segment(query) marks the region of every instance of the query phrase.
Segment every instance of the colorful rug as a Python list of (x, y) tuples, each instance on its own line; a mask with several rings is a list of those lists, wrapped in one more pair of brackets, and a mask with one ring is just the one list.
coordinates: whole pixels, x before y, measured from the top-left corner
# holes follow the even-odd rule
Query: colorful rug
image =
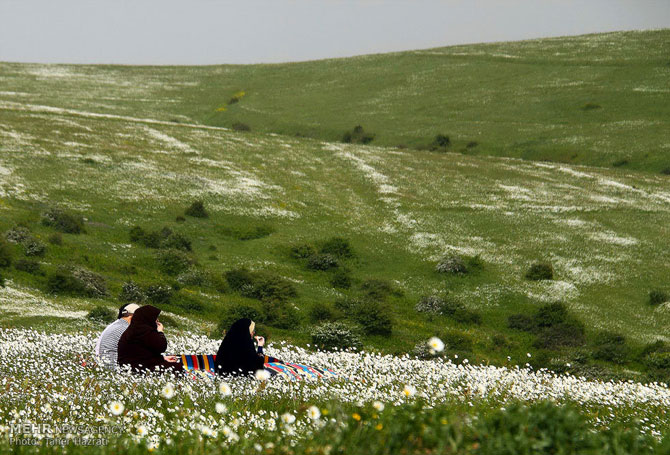
[[(330, 369), (320, 368), (302, 364), (277, 362), (268, 362), (264, 364), (264, 369), (269, 372), (271, 377), (277, 376), (292, 380), (331, 378), (337, 377), (336, 373)], [(213, 375), (215, 374), (214, 368), (216, 355), (187, 355), (181, 355), (181, 359), (185, 369), (195, 372), (200, 372)]]

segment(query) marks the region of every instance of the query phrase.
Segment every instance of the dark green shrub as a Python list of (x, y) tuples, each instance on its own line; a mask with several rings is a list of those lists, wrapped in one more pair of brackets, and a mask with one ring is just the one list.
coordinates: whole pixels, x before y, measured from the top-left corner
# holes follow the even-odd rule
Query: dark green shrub
[(27, 227), (23, 226), (15, 226), (7, 231), (5, 234), (5, 239), (11, 243), (15, 243), (19, 244), (32, 237), (32, 235), (30, 231)]
[(568, 314), (568, 308), (561, 302), (554, 302), (556, 303), (543, 304), (538, 310), (535, 317), (535, 325), (538, 327), (549, 327), (566, 321)]
[(246, 227), (226, 228), (222, 229), (223, 233), (236, 239), (245, 241), (248, 240), (252, 240), (266, 237), (274, 232), (274, 228), (269, 225), (259, 225), (261, 226)]
[(310, 307), (308, 315), (310, 322), (314, 323), (318, 323), (328, 321), (332, 321), (339, 318), (338, 311), (329, 304), (317, 302)]
[(443, 134), (439, 134), (435, 136), (435, 137), (432, 144), (431, 143), (431, 148), (434, 150), (441, 149), (446, 150), (451, 144), (451, 142), (449, 136)]
[(232, 326), (234, 322), (240, 319), (248, 318), (257, 323), (262, 321), (261, 312), (255, 307), (246, 303), (235, 303), (223, 311), (219, 320), (219, 323), (216, 328), (217, 334), (222, 335)]
[(134, 303), (140, 304), (144, 302), (147, 298), (147, 296), (140, 286), (132, 281), (127, 282), (123, 283), (121, 293), (120, 291), (119, 300), (123, 302)]
[(46, 247), (43, 243), (36, 239), (31, 237), (21, 242), (26, 256), (35, 256), (40, 257), (44, 256), (46, 251)]
[(344, 314), (352, 314), (359, 306), (364, 304), (364, 302), (358, 299), (353, 299), (346, 297), (335, 300), (334, 304), (334, 308)]
[(298, 244), (300, 245), (295, 245), (290, 248), (290, 254), (292, 258), (297, 259), (305, 259), (315, 254), (316, 252), (315, 248), (309, 244)]
[(175, 219), (176, 222), (178, 223), (182, 223), (186, 221), (185, 217), (180, 215), (178, 215)]
[(170, 286), (162, 285), (151, 285), (147, 287), (145, 292), (146, 298), (151, 303), (160, 305), (161, 304), (165, 305), (170, 303), (174, 292)]
[(225, 278), (231, 289), (238, 292), (242, 290), (246, 286), (253, 285), (254, 281), (254, 273), (245, 268), (239, 268), (230, 270), (224, 273)]
[(440, 297), (435, 295), (429, 296), (422, 296), (419, 300), (415, 306), (415, 310), (420, 313), (437, 314), (443, 314), (443, 310), (446, 303), (445, 300)]
[(338, 262), (335, 257), (329, 254), (314, 254), (308, 258), (307, 263), (307, 268), (311, 270), (320, 271), (328, 270), (334, 268), (338, 267)]
[(546, 349), (554, 349), (565, 346), (582, 346), (585, 342), (585, 333), (583, 325), (576, 321), (571, 320), (563, 322), (547, 327), (540, 331), (534, 345), (539, 348)]
[(62, 245), (63, 243), (62, 238), (62, 234), (58, 232), (49, 235), (48, 240), (49, 243), (55, 245)]
[(656, 340), (655, 342), (647, 344), (642, 348), (640, 352), (639, 357), (642, 361), (648, 355), (653, 353), (657, 353), (670, 352), (670, 346), (665, 342), (661, 340)]
[(362, 348), (362, 341), (357, 329), (347, 324), (340, 322), (326, 322), (316, 327), (311, 330), (312, 344), (318, 348), (327, 351), (342, 350), (351, 348), (358, 349)]
[(654, 305), (658, 305), (669, 301), (670, 299), (668, 293), (662, 290), (654, 289), (649, 292), (649, 304)]
[(77, 296), (83, 294), (83, 286), (68, 273), (62, 270), (61, 270), (48, 274), (46, 287), (47, 293), (63, 295), (64, 294)]
[(175, 293), (172, 297), (170, 303), (171, 305), (182, 309), (187, 312), (196, 313), (200, 313), (204, 310), (204, 306), (202, 302), (192, 295), (188, 295), (183, 293)]
[(141, 227), (136, 225), (132, 227), (129, 231), (129, 240), (133, 243), (143, 243), (145, 238), (147, 234), (145, 230)]
[(455, 311), (450, 317), (457, 322), (464, 324), (468, 324), (479, 325), (482, 323), (482, 319), (481, 315), (477, 312), (473, 310), (465, 308), (460, 308)]
[(392, 333), (393, 325), (393, 321), (390, 308), (377, 302), (369, 302), (359, 306), (353, 316), (354, 320), (361, 326), (366, 334), (371, 335), (389, 335)]
[(190, 240), (185, 237), (181, 234), (173, 232), (170, 228), (165, 227), (158, 231), (146, 231), (139, 226), (135, 226), (129, 230), (129, 237), (131, 242), (140, 244), (149, 248), (175, 249), (185, 251), (191, 251), (192, 249)]
[(363, 144), (367, 144), (373, 141), (375, 137), (375, 134), (366, 132), (362, 126), (359, 125), (354, 127), (352, 131), (345, 133), (342, 138), (342, 142), (347, 143)]
[(0, 268), (4, 268), (9, 267), (12, 263), (12, 252), (9, 244), (7, 244), (4, 240), (0, 240)]
[(114, 312), (108, 308), (103, 306), (97, 306), (91, 309), (87, 315), (87, 318), (95, 321), (108, 324), (116, 320), (116, 316)]
[(471, 352), (473, 348), (474, 342), (472, 337), (464, 333), (457, 331), (448, 331), (442, 334), (440, 338), (445, 344), (445, 349), (452, 351), (456, 351), (460, 353), (467, 353)]
[(600, 332), (594, 341), (593, 352), (593, 358), (600, 360), (610, 361), (614, 363), (621, 364), (626, 362), (629, 356), (629, 348), (627, 344), (625, 336), (621, 334), (610, 332)]
[(324, 254), (328, 254), (338, 258), (350, 258), (354, 256), (354, 253), (349, 241), (350, 240), (340, 237), (332, 237), (324, 242), (320, 249), (320, 253)]
[(626, 165), (629, 164), (629, 160), (625, 158), (623, 158), (616, 161), (611, 165), (614, 167), (621, 167)]
[(176, 249), (184, 251), (192, 251), (191, 241), (181, 234), (172, 232), (162, 239), (159, 244), (159, 248), (170, 249)]
[(263, 308), (263, 322), (271, 326), (283, 329), (298, 329), (301, 323), (299, 314), (295, 306), (285, 302), (271, 302), (265, 301)]
[(440, 260), (436, 267), (436, 271), (439, 273), (456, 274), (464, 274), (468, 272), (466, 265), (462, 258), (459, 256), (451, 255), (453, 256), (447, 256)]
[(349, 289), (352, 284), (352, 280), (350, 275), (348, 271), (343, 269), (335, 271), (330, 280), (330, 283), (332, 287), (340, 289)]
[(102, 297), (107, 295), (107, 290), (105, 280), (103, 277), (81, 267), (73, 267), (71, 268), (63, 268), (49, 274), (47, 278), (47, 292), (54, 294), (60, 294), (76, 296), (95, 297)]
[(531, 265), (531, 266), (525, 275), (525, 278), (529, 280), (539, 281), (540, 280), (552, 280), (554, 272), (553, 267), (550, 263), (546, 262), (539, 262)]
[(63, 233), (78, 234), (85, 232), (83, 218), (77, 216), (58, 208), (51, 208), (42, 215), (42, 224), (46, 226), (51, 227)]
[(478, 142), (474, 141), (467, 142), (466, 149), (471, 149), (477, 147), (479, 145)]
[(0, 288), (6, 287), (5, 286), (5, 279), (2, 275), (1, 273), (0, 276)]
[(193, 217), (202, 218), (207, 218), (209, 215), (204, 206), (203, 201), (199, 200), (194, 202), (184, 211), (185, 215)]
[(30, 274), (39, 275), (44, 274), (41, 268), (40, 263), (34, 260), (26, 259), (20, 259), (15, 262), (14, 267), (16, 269)]
[(251, 285), (243, 286), (240, 291), (242, 295), (259, 300), (267, 302), (283, 302), (289, 299), (297, 296), (297, 291), (292, 283), (277, 275), (267, 272), (255, 272), (253, 275), (253, 282)]
[(403, 291), (393, 285), (390, 281), (382, 279), (371, 278), (363, 281), (360, 286), (361, 291), (363, 292), (368, 299), (380, 301), (385, 300), (388, 296), (393, 295), (399, 297), (403, 296)]
[(188, 269), (193, 263), (190, 257), (180, 250), (172, 249), (160, 250), (156, 255), (156, 260), (160, 271), (168, 275), (174, 276)]
[(670, 175), (670, 167), (667, 167), (663, 169), (659, 172), (663, 175)]
[(232, 124), (232, 128), (234, 131), (245, 132), (251, 131), (251, 127), (247, 124), (240, 122), (236, 122)]
[(184, 286), (204, 286), (209, 284), (207, 276), (201, 271), (193, 267), (179, 274), (177, 278), (178, 283)]
[(587, 103), (582, 106), (582, 110), (587, 111), (591, 110), (600, 109), (601, 107), (600, 105), (595, 103), (590, 102), (588, 103)]
[(513, 314), (508, 317), (508, 327), (512, 329), (525, 331), (530, 332), (534, 331), (536, 327), (534, 319), (530, 316), (526, 314)]

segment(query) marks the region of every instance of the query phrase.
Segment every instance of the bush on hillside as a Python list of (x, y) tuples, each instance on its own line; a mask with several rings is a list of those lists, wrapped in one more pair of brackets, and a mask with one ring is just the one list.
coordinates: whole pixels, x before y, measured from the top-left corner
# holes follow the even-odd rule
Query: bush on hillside
[(432, 144), (431, 145), (431, 149), (436, 150), (445, 150), (452, 144), (448, 135), (440, 134), (439, 134), (435, 136), (435, 137)]
[(83, 218), (72, 214), (61, 209), (53, 207), (47, 210), (42, 216), (42, 224), (64, 233), (75, 234), (79, 234), (85, 232)]
[(532, 264), (525, 276), (526, 279), (535, 281), (544, 280), (553, 280), (554, 271), (553, 267), (551, 263), (545, 262), (539, 262)]
[(261, 312), (254, 306), (244, 303), (237, 303), (232, 305), (223, 312), (216, 330), (218, 330), (216, 334), (222, 336), (228, 330), (229, 330), (233, 323), (242, 318), (248, 318), (256, 322), (262, 322)]
[(140, 286), (132, 281), (127, 282), (123, 283), (121, 291), (119, 295), (119, 300), (123, 302), (140, 304), (144, 302), (147, 298), (147, 296)]
[(62, 268), (49, 274), (47, 278), (47, 293), (91, 297), (103, 297), (107, 295), (107, 289), (105, 279), (101, 276), (82, 267), (77, 266), (69, 268)]
[(625, 363), (627, 361), (630, 354), (630, 350), (624, 335), (608, 331), (599, 333), (594, 341), (593, 352), (593, 358), (599, 360), (604, 360), (619, 364)]
[(108, 324), (112, 322), (116, 319), (116, 314), (110, 309), (106, 307), (102, 306), (96, 306), (92, 309), (91, 309), (87, 315), (88, 319), (98, 322)]
[(353, 318), (363, 329), (366, 334), (371, 335), (389, 335), (392, 333), (393, 325), (392, 313), (389, 307), (378, 302), (368, 302), (359, 306), (353, 316)]
[(58, 232), (54, 233), (53, 233), (48, 236), (48, 241), (50, 244), (57, 245), (62, 245), (63, 243), (62, 238), (62, 234)]
[(4, 241), (0, 239), (0, 268), (4, 268), (9, 267), (12, 263), (12, 252), (10, 246)]
[(31, 237), (21, 242), (24, 249), (25, 256), (35, 256), (40, 257), (44, 256), (46, 251), (46, 247), (43, 243), (36, 239)]
[(323, 271), (338, 267), (338, 263), (337, 259), (333, 256), (329, 254), (324, 254), (315, 254), (309, 257), (306, 265), (308, 269), (318, 271)]
[(550, 327), (563, 322), (568, 318), (568, 308), (561, 302), (555, 302), (542, 305), (537, 311), (535, 318), (535, 325), (538, 327)]
[(207, 218), (209, 215), (206, 209), (205, 209), (203, 201), (197, 200), (192, 203), (185, 211), (185, 215), (193, 217), (202, 218)]
[(174, 291), (170, 286), (162, 285), (158, 284), (156, 285), (151, 285), (147, 287), (145, 292), (146, 298), (149, 302), (154, 304), (163, 305), (171, 303), (171, 301)]
[(311, 306), (308, 313), (308, 317), (311, 323), (318, 323), (327, 321), (331, 321), (335, 320), (339, 318), (339, 312), (332, 306), (326, 303), (317, 302)]
[(0, 274), (0, 288), (4, 288), (5, 286), (5, 279), (1, 273)]
[(439, 273), (452, 274), (464, 274), (468, 272), (468, 270), (464, 261), (460, 256), (454, 255), (446, 256), (440, 260), (436, 267), (436, 271)]
[(234, 238), (238, 240), (242, 240), (244, 241), (257, 239), (267, 237), (275, 231), (274, 227), (267, 225), (260, 225), (256, 226), (248, 227), (223, 228), (222, 231), (224, 234)]
[(440, 335), (440, 339), (445, 343), (445, 349), (451, 352), (455, 351), (460, 354), (466, 354), (472, 352), (474, 344), (473, 338), (469, 335), (460, 331), (450, 330)]
[(290, 247), (290, 253), (291, 257), (295, 259), (304, 259), (308, 258), (316, 253), (316, 249), (312, 245), (308, 244), (300, 244)]
[(34, 260), (28, 259), (20, 259), (15, 262), (14, 267), (17, 270), (25, 272), (30, 274), (37, 275), (41, 275), (45, 272), (42, 271), (40, 263)]
[(341, 237), (332, 237), (323, 243), (320, 249), (320, 253), (324, 254), (328, 254), (338, 258), (350, 258), (354, 256), (353, 248), (351, 246), (349, 240)]
[(544, 349), (554, 349), (565, 346), (570, 346), (574, 347), (581, 346), (585, 343), (585, 333), (583, 325), (577, 321), (572, 319), (546, 327), (540, 331), (534, 344), (536, 347)]
[(292, 304), (280, 301), (271, 301), (265, 300), (263, 306), (263, 319), (264, 323), (277, 328), (295, 330), (299, 328), (301, 324), (300, 315), (296, 307)]
[(333, 274), (330, 280), (330, 283), (332, 287), (340, 289), (349, 289), (352, 284), (352, 280), (350, 274), (347, 270), (343, 269), (339, 269)]
[(355, 349), (360, 349), (362, 345), (361, 337), (357, 329), (347, 324), (340, 322), (326, 322), (312, 329), (311, 332), (312, 344), (318, 348), (327, 351), (343, 350), (352, 348)]
[(5, 238), (8, 242), (20, 244), (27, 239), (33, 237), (30, 231), (27, 227), (23, 226), (16, 226), (5, 232)]
[(445, 300), (440, 297), (435, 295), (429, 296), (422, 296), (419, 300), (415, 306), (415, 311), (420, 313), (437, 314), (443, 314), (443, 308), (446, 304)]
[(165, 227), (157, 231), (146, 231), (139, 226), (133, 226), (129, 232), (129, 238), (132, 243), (138, 243), (148, 248), (161, 249), (175, 249), (185, 251), (192, 251), (191, 241), (181, 234), (174, 232), (169, 228)]
[(670, 301), (670, 297), (667, 292), (659, 289), (654, 289), (649, 292), (649, 296), (648, 298), (649, 304), (654, 305), (658, 305)]
[(239, 268), (225, 272), (225, 278), (231, 288), (242, 295), (251, 298), (267, 302), (283, 302), (289, 299), (297, 296), (297, 292), (293, 284), (280, 276), (270, 272), (253, 272), (243, 268)]
[(393, 295), (397, 297), (400, 297), (404, 295), (402, 289), (396, 287), (389, 281), (384, 279), (370, 278), (363, 281), (360, 286), (361, 291), (364, 293), (365, 297), (371, 300), (383, 301), (389, 296)]
[(508, 322), (507, 324), (509, 328), (523, 331), (532, 332), (536, 329), (536, 325), (533, 317), (529, 315), (525, 314), (513, 314), (508, 317)]
[(186, 254), (183, 251), (175, 249), (168, 249), (166, 250), (160, 250), (156, 255), (156, 260), (159, 270), (167, 275), (174, 276), (186, 271), (193, 264), (193, 260)]
[(361, 125), (356, 125), (352, 130), (345, 133), (342, 138), (342, 142), (346, 143), (363, 144), (367, 144), (373, 141), (375, 137), (375, 134), (366, 132)]
[(180, 284), (184, 286), (204, 286), (208, 284), (208, 277), (200, 270), (196, 268), (192, 267), (187, 270), (179, 274), (176, 280)]
[(236, 122), (232, 124), (232, 128), (234, 131), (245, 132), (251, 131), (251, 127), (249, 125), (242, 122)]

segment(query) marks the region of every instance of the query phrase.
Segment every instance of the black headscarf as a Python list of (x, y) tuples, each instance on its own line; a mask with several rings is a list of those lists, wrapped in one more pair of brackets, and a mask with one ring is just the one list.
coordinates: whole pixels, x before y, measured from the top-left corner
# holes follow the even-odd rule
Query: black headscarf
[(124, 336), (130, 341), (138, 339), (142, 337), (148, 333), (155, 332), (157, 329), (156, 319), (157, 320), (161, 310), (151, 305), (146, 305), (137, 309), (134, 313), (129, 326), (124, 333)]
[(234, 322), (226, 334), (220, 345), (215, 362), (216, 371), (221, 374), (247, 374), (263, 368), (263, 357), (259, 356), (255, 349), (252, 337), (249, 330), (252, 322), (250, 318), (243, 318)]

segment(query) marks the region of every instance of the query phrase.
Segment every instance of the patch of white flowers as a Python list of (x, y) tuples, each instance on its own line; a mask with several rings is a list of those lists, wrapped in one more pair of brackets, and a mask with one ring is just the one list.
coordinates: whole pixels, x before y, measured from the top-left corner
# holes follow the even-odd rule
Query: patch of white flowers
[[(670, 406), (670, 391), (665, 384), (604, 381), (591, 381), (570, 375), (528, 369), (456, 364), (445, 358), (419, 360), (408, 355), (398, 357), (369, 352), (315, 352), (281, 342), (266, 347), (271, 354), (288, 361), (330, 368), (338, 373), (338, 378), (323, 380), (311, 379), (308, 375), (302, 381), (289, 381), (259, 373), (254, 377), (209, 378), (204, 376), (138, 375), (104, 369), (96, 364), (92, 354), (98, 333), (49, 334), (27, 329), (0, 329), (0, 430), (0, 438), (5, 438), (12, 423), (57, 421), (64, 424), (112, 423), (126, 428), (128, 437), (155, 445), (163, 441), (190, 436), (209, 438), (219, 435), (231, 441), (277, 431), (298, 436), (319, 426), (327, 402), (337, 401), (354, 405), (370, 405), (379, 412), (388, 407), (421, 398), (428, 407), (455, 401), (471, 403), (481, 399), (502, 406), (511, 399), (533, 401), (547, 399), (558, 402), (571, 401), (586, 409), (608, 409), (609, 415), (600, 413), (596, 419), (599, 425), (608, 425), (620, 415), (634, 415), (643, 421), (645, 431), (655, 435), (668, 424), (666, 411)], [(186, 353), (203, 354), (216, 352), (219, 342), (200, 335), (189, 334), (184, 336), (171, 336), (169, 354)], [(444, 349), (442, 340), (430, 339), (430, 347), (436, 351)]]

